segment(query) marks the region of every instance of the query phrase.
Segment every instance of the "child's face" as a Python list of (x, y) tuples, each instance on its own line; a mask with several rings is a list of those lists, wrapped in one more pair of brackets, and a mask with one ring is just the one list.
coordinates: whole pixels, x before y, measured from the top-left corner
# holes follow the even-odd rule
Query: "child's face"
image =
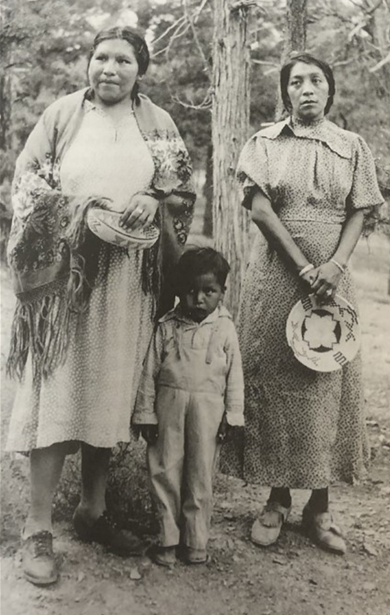
[(214, 273), (210, 272), (195, 277), (187, 290), (180, 295), (180, 301), (183, 313), (194, 321), (199, 323), (215, 310), (224, 294), (225, 288), (220, 285)]

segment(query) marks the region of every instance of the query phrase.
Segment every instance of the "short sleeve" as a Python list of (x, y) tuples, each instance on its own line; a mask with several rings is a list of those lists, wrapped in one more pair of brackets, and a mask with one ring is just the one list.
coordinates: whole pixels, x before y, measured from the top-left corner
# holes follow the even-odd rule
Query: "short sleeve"
[(243, 198), (242, 205), (248, 209), (251, 209), (252, 199), (255, 192), (259, 189), (270, 199), (268, 159), (265, 142), (265, 140), (258, 135), (254, 135), (246, 144), (243, 149), (240, 156), (237, 169), (237, 179), (243, 191)]
[(356, 148), (354, 155), (354, 167), (352, 188), (347, 200), (349, 208), (353, 210), (364, 209), (372, 209), (380, 207), (383, 204), (384, 200), (379, 189), (376, 173), (374, 160), (370, 150), (364, 139), (358, 136)]

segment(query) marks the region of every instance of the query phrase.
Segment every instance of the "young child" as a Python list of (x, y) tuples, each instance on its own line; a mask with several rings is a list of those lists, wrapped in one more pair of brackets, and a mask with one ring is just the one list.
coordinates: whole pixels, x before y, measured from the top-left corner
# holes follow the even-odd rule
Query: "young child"
[(155, 563), (168, 566), (173, 565), (176, 559), (176, 548), (181, 545), (186, 563), (195, 564), (207, 562), (207, 547), (212, 506), (212, 482), (219, 444), (225, 440), (231, 428), (243, 425), (243, 404), (244, 390), (241, 359), (236, 332), (229, 312), (221, 304), (225, 290), (225, 283), (230, 267), (223, 256), (211, 248), (197, 248), (186, 251), (179, 260), (176, 273), (176, 292), (181, 302), (160, 319), (146, 357), (137, 397), (133, 422), (148, 443), (148, 465), (153, 495), (156, 499), (161, 526), (160, 545), (154, 552)]

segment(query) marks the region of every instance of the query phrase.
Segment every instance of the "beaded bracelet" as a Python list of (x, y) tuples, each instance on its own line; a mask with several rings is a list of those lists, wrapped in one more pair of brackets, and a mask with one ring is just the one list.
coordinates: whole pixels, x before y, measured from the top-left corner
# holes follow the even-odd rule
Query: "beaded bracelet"
[(341, 265), (338, 261), (331, 257), (330, 262), (332, 262), (344, 275), (346, 267), (346, 266)]
[(299, 272), (299, 277), (303, 277), (305, 274), (313, 269), (314, 269), (314, 265), (310, 263), (302, 268)]

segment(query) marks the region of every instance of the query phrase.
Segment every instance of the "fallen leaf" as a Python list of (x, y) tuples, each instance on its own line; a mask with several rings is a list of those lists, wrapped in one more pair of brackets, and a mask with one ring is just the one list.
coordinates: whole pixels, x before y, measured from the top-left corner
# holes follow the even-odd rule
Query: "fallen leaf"
[(231, 504), (227, 502), (221, 502), (218, 507), (219, 508), (224, 510), (229, 509), (231, 508)]
[(130, 571), (129, 576), (131, 580), (138, 580), (142, 579), (142, 576), (137, 568), (132, 568)]
[(376, 585), (373, 583), (370, 582), (366, 582), (362, 584), (362, 589), (367, 592), (371, 592), (375, 590), (376, 590)]
[(235, 542), (231, 539), (229, 537), (226, 541), (226, 545), (229, 550), (234, 550), (235, 546)]
[(363, 548), (365, 552), (371, 556), (375, 556), (375, 558), (378, 554), (378, 553), (374, 547), (368, 543), (364, 543)]

